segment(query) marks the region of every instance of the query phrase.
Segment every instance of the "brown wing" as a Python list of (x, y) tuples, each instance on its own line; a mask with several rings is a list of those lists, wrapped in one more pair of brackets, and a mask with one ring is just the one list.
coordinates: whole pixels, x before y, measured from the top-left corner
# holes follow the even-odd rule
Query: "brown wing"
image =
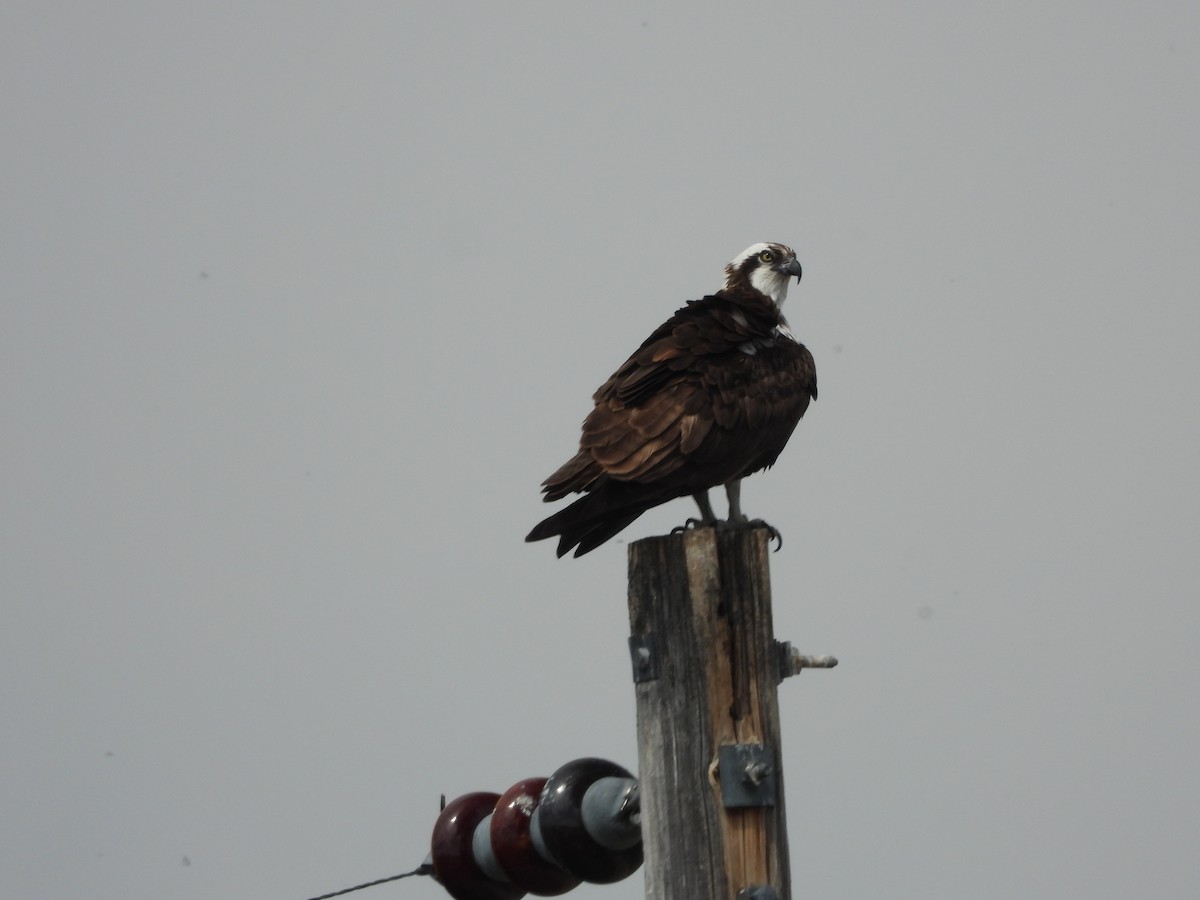
[(595, 407), (584, 422), (579, 453), (544, 482), (547, 501), (592, 488), (601, 477), (624, 482), (653, 483), (683, 494), (726, 481), (774, 462), (815, 392), (815, 373), (810, 355), (801, 345), (773, 334), (779, 319), (776, 310), (747, 309), (717, 295), (689, 304), (658, 329), (595, 394)]

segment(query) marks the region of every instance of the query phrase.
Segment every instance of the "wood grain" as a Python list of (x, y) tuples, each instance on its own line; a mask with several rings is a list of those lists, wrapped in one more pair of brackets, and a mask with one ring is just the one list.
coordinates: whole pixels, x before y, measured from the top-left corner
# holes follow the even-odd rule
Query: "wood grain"
[[(636, 685), (646, 893), (653, 900), (731, 900), (747, 885), (772, 885), (785, 900), (790, 894), (777, 696), (778, 660), (772, 622), (767, 533), (764, 529), (725, 531), (703, 528), (681, 534), (643, 539), (629, 547), (629, 610), (632, 634), (652, 636), (660, 677)], [(773, 750), (778, 791), (774, 806), (728, 809), (723, 805), (717, 761), (718, 747), (728, 744), (763, 744)]]

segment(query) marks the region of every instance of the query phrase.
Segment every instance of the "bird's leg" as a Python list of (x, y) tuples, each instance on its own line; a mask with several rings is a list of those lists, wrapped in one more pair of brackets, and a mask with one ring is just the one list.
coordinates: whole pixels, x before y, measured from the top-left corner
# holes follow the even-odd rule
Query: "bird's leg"
[(701, 514), (700, 518), (688, 518), (683, 526), (678, 526), (672, 529), (672, 534), (684, 532), (691, 529), (701, 527), (710, 527), (719, 524), (709, 499), (707, 489), (692, 494)]
[(696, 493), (692, 495), (699, 508), (701, 515), (700, 523), (704, 525), (712, 525), (717, 521), (716, 516), (709, 499), (707, 489)]
[(776, 551), (782, 547), (782, 537), (779, 531), (768, 523), (761, 519), (749, 519), (742, 511), (740, 501), (740, 493), (741, 479), (736, 479), (725, 484), (729, 507), (728, 527), (766, 528), (771, 539), (777, 542)]
[(741, 509), (740, 500), (740, 491), (741, 479), (736, 479), (725, 484), (729, 507), (729, 513), (728, 520), (730, 524), (743, 524), (747, 522), (747, 518)]

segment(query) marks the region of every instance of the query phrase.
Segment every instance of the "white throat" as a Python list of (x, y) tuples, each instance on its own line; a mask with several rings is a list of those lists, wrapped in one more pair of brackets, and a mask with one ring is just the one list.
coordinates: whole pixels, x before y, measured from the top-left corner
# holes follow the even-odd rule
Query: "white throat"
[(750, 275), (750, 283), (752, 287), (769, 297), (777, 307), (782, 307), (786, 297), (791, 276), (781, 273), (770, 267), (762, 266), (754, 270)]

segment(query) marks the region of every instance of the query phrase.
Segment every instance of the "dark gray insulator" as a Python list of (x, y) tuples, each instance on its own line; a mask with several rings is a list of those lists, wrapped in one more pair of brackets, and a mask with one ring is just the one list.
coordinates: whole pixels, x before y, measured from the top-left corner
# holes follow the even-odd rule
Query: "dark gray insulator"
[(608, 776), (599, 779), (587, 788), (581, 803), (581, 814), (584, 826), (589, 835), (600, 845), (611, 850), (623, 850), (635, 846), (641, 841), (640, 824), (640, 792), (636, 779), (613, 776)]

